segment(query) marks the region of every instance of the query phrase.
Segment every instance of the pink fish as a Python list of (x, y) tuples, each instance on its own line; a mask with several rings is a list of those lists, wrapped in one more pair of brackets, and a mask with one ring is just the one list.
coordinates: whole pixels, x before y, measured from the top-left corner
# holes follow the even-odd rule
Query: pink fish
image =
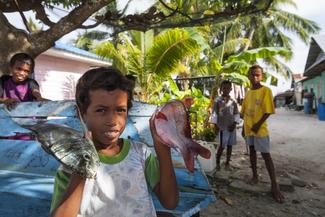
[(209, 159), (211, 155), (210, 151), (199, 144), (192, 139), (191, 130), (188, 113), (185, 106), (183, 102), (179, 100), (172, 100), (159, 107), (152, 116), (153, 123), (157, 133), (159, 137), (164, 143), (170, 147), (175, 149), (181, 153), (185, 163), (186, 167), (190, 172), (194, 172), (194, 158), (196, 158), (198, 154), (204, 158)]

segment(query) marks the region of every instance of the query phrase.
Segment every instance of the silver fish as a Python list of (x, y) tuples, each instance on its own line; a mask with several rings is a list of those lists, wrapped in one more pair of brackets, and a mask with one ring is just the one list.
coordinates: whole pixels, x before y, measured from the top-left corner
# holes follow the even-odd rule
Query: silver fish
[(95, 178), (96, 176), (97, 169), (99, 165), (99, 158), (93, 142), (88, 138), (83, 137), (80, 132), (72, 128), (65, 126), (55, 124), (45, 123), (38, 124), (26, 126), (24, 127), (34, 132), (38, 141), (40, 142), (42, 147), (45, 151), (53, 156), (61, 163), (69, 169), (83, 177), (90, 178)]

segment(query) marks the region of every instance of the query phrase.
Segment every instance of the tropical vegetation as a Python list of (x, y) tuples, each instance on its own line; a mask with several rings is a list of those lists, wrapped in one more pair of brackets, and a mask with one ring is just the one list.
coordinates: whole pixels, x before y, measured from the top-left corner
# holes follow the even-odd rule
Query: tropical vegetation
[[(191, 109), (193, 116), (192, 120), (197, 124), (195, 135), (203, 133), (203, 125), (213, 94), (208, 95), (198, 88), (190, 87), (180, 90), (172, 78), (212, 75), (216, 77), (216, 84), (223, 79), (227, 79), (244, 86), (248, 86), (247, 71), (250, 66), (258, 61), (269, 66), (273, 70), (286, 76), (290, 75), (290, 71), (283, 61), (289, 60), (292, 56), (292, 44), (288, 33), (296, 34), (301, 40), (307, 43), (310, 35), (318, 32), (319, 28), (317, 24), (310, 20), (305, 19), (283, 9), (286, 5), (295, 6), (294, 0), (242, 0), (238, 1), (228, 0), (173, 0), (167, 1), (159, 0), (151, 7), (143, 13), (128, 14), (129, 6), (134, 0), (129, 1), (123, 9), (116, 8), (118, 1), (108, 0), (89, 1), (71, 0), (67, 1), (59, 0), (46, 0), (29, 2), (19, 0), (7, 2), (0, 1), (1, 44), (0, 71), (6, 73), (8, 59), (14, 52), (27, 52), (35, 57), (52, 46), (55, 41), (66, 34), (78, 28), (86, 29), (85, 34), (80, 34), (74, 43), (77, 47), (94, 52), (103, 57), (113, 60), (113, 64), (124, 73), (134, 75), (137, 79), (137, 89), (139, 99), (151, 103), (160, 104), (172, 99), (179, 99), (190, 94), (197, 101)], [(19, 12), (24, 24), (23, 31), (9, 23), (5, 12)], [(56, 22), (52, 21), (48, 13), (59, 8), (68, 11)], [(42, 28), (26, 18), (24, 12), (33, 10), (36, 21), (41, 23)], [(88, 30), (101, 24), (106, 25), (108, 31), (92, 31)], [(85, 25), (84, 22), (91, 16), (93, 24)]]

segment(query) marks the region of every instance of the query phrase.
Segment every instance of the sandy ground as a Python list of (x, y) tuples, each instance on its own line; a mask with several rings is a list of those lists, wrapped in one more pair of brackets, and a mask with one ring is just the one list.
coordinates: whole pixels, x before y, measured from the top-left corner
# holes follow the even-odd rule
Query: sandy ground
[[(269, 179), (265, 167), (263, 159), (259, 156), (258, 161), (258, 170), (261, 182), (258, 186), (260, 190), (247, 191), (245, 185), (242, 189), (230, 187), (236, 180), (245, 184), (251, 175), (249, 160), (244, 143), (243, 139), (238, 136), (238, 144), (234, 148), (231, 164), (232, 168), (231, 172), (225, 171), (222, 167), (221, 172), (213, 173), (209, 175), (210, 183), (218, 198), (217, 202), (204, 209), (200, 212), (200, 216), (204, 217), (221, 216), (272, 216), (285, 217), (290, 216), (294, 217), (299, 216), (303, 217), (314, 216), (325, 217), (325, 121), (319, 121), (315, 115), (306, 115), (301, 112), (278, 109), (277, 114), (272, 116), (269, 120), (269, 125), (271, 140), (271, 154), (276, 168), (276, 172), (278, 180), (289, 180), (292, 188), (282, 190), (285, 197), (285, 202), (281, 204), (276, 203), (269, 194)], [(294, 186), (288, 176), (288, 173), (296, 176), (301, 180), (307, 184), (303, 187)], [(227, 177), (224, 181), (219, 179), (227, 173)], [(224, 152), (222, 160), (226, 157)]]

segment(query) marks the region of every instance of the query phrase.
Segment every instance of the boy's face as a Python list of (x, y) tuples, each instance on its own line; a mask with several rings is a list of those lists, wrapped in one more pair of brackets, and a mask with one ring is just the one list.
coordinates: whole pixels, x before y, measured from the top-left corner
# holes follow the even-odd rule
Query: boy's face
[(13, 81), (18, 83), (26, 80), (31, 72), (31, 68), (29, 64), (20, 61), (16, 61), (13, 66), (10, 66), (10, 73), (11, 71)]
[(126, 124), (127, 116), (127, 108), (128, 96), (127, 92), (119, 89), (116, 89), (112, 91), (108, 91), (101, 89), (93, 90), (89, 92), (90, 100), (90, 104), (85, 114), (83, 114), (83, 118), (88, 128), (92, 134), (92, 138), (94, 143), (97, 148), (102, 149), (112, 145), (117, 145), (119, 137), (122, 133), (125, 128)]
[(225, 83), (227, 84), (223, 84), (221, 88), (222, 94), (225, 95), (229, 95), (230, 91), (231, 93), (232, 87), (231, 83)]
[(256, 68), (256, 69), (251, 70), (249, 74), (249, 79), (252, 85), (254, 85), (258, 84), (262, 81), (263, 77), (263, 73), (261, 69), (260, 68)]

